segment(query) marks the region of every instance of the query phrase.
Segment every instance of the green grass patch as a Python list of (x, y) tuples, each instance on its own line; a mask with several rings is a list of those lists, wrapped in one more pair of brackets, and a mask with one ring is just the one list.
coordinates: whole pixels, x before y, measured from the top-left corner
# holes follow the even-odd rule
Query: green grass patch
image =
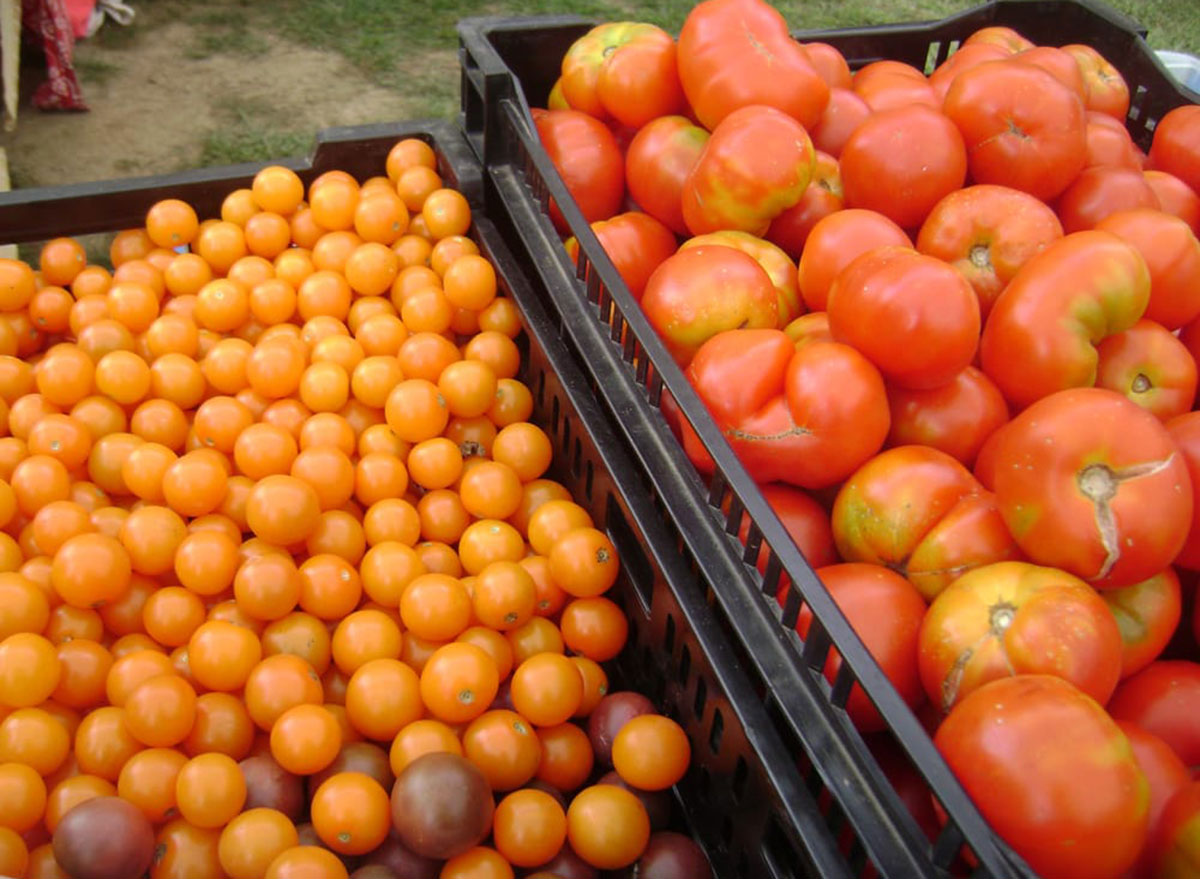
[(119, 64), (100, 58), (81, 56), (75, 56), (74, 67), (83, 87), (93, 84), (102, 85), (109, 81), (115, 73), (121, 69)]

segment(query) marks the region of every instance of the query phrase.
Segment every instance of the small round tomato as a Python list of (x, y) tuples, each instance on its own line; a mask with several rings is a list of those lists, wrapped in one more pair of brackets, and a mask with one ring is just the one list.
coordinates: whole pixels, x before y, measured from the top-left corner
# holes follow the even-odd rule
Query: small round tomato
[(639, 857), (649, 841), (650, 825), (645, 807), (633, 793), (614, 785), (595, 785), (581, 791), (571, 802), (567, 812), (567, 836), (572, 849), (587, 863), (597, 868), (615, 870), (633, 863)]

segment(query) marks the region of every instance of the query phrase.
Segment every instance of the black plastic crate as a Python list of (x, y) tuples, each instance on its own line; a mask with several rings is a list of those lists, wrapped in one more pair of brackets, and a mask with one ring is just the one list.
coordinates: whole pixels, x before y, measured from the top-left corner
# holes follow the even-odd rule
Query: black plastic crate
[[(853, 837), (845, 867), (858, 876), (868, 859), (883, 876), (941, 876), (963, 867), (957, 858), (964, 845), (974, 854), (982, 876), (1033, 876), (1031, 869), (991, 830), (933, 746), (929, 735), (890, 685), (790, 539), (638, 307), (571, 198), (536, 136), (528, 108), (544, 103), (566, 48), (597, 22), (571, 15), (517, 18), (472, 18), (459, 23), (463, 129), (485, 166), (485, 191), (504, 207), (492, 213), (512, 241), (522, 241), (553, 299), (560, 332), (570, 340), (641, 464), (644, 485), (670, 517), (674, 539), (702, 575), (707, 599), (738, 647), (740, 664), (750, 670), (778, 731), (797, 756), (797, 772), (822, 803), (835, 802), (826, 814), (831, 833)], [(885, 57), (902, 60), (928, 71), (947, 57), (974, 29), (1007, 24), (1036, 41), (1091, 43), (1120, 68), (1131, 88), (1130, 132), (1145, 147), (1163, 112), (1200, 98), (1174, 81), (1144, 41), (1144, 32), (1127, 18), (1092, 0), (997, 0), (940, 21), (793, 34), (802, 41), (826, 41), (841, 50), (854, 68)], [(860, 683), (884, 717), (893, 736), (951, 818), (932, 846), (920, 831), (842, 708), (853, 684)], [(671, 432), (661, 407), (666, 391), (714, 458), (715, 474), (707, 480), (698, 475)], [(553, 197), (580, 243), (579, 261), (572, 265), (547, 214)], [(831, 688), (821, 673), (831, 643), (843, 656), (842, 672)], [(815, 622), (803, 641), (793, 629), (802, 601), (810, 606)], [(798, 586), (782, 609), (773, 598), (782, 571)], [(761, 577), (753, 564), (763, 544), (769, 549), (766, 575)], [(736, 536), (748, 516), (750, 538), (744, 547)]]
[[(785, 747), (713, 608), (707, 604), (689, 555), (682, 551), (663, 514), (638, 477), (638, 468), (593, 392), (590, 381), (547, 310), (550, 301), (526, 255), (514, 251), (491, 218), (480, 166), (458, 128), (441, 120), (328, 129), (318, 134), (311, 158), (281, 159), (307, 182), (326, 169), (341, 168), (362, 179), (382, 172), (388, 148), (400, 138), (417, 136), (434, 146), (443, 178), (466, 195), (473, 210), (472, 236), (496, 267), (500, 290), (517, 304), (523, 321), (521, 378), (535, 395), (534, 420), (550, 435), (556, 453), (550, 476), (561, 481), (614, 541), (622, 559), (622, 573), (609, 595), (624, 608), (630, 625), (628, 646), (608, 667), (611, 689), (636, 689), (649, 695), (661, 711), (682, 723), (694, 753), (691, 768), (674, 792), (676, 824), (704, 845), (718, 877), (850, 876), (846, 864), (811, 795), (794, 769), (794, 757)], [(187, 198), (202, 216), (216, 214), (226, 193), (249, 183), (265, 162), (190, 171), (177, 174), (22, 190), (0, 194), (0, 244), (140, 227), (149, 206), (163, 197)]]

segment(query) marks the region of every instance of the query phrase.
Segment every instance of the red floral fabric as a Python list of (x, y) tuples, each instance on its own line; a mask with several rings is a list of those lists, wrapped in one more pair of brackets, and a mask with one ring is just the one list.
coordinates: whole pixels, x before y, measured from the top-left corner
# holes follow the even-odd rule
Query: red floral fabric
[(33, 95), (33, 105), (44, 110), (88, 110), (73, 67), (74, 33), (64, 0), (22, 0), (22, 30), (43, 47), (47, 66), (48, 79), (39, 85)]

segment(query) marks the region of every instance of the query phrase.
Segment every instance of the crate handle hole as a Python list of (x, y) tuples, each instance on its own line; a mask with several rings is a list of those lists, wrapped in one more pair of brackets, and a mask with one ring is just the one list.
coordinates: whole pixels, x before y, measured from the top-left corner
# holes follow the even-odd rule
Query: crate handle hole
[(714, 755), (719, 753), (723, 737), (724, 725), (723, 716), (719, 708), (714, 711), (708, 742), (710, 750)]

